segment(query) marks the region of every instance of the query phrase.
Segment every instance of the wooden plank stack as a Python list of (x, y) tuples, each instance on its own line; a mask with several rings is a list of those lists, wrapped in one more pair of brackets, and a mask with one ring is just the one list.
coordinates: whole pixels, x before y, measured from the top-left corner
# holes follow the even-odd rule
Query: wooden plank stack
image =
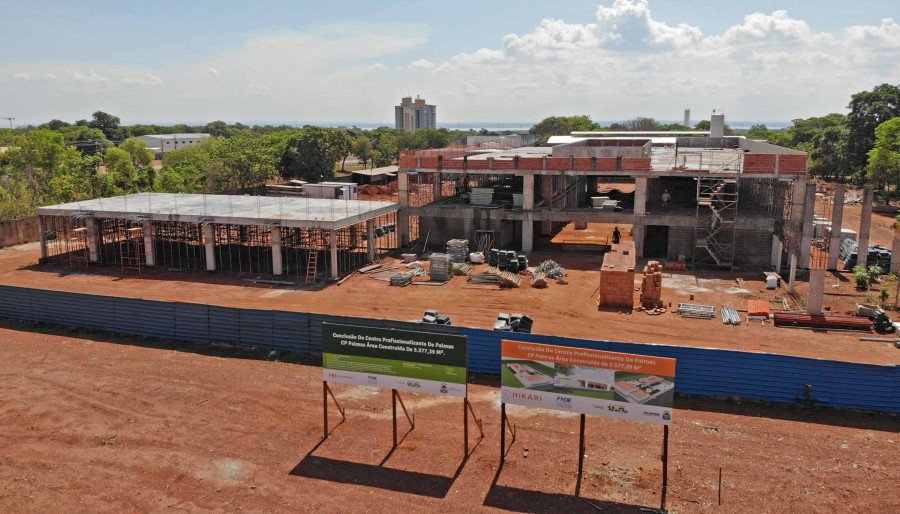
[(775, 326), (786, 326), (825, 329), (840, 330), (853, 330), (870, 331), (872, 328), (872, 321), (867, 318), (862, 317), (842, 316), (816, 315), (800, 312), (774, 312), (774, 322)]
[(649, 261), (643, 270), (643, 276), (640, 297), (640, 303), (644, 309), (653, 309), (660, 308), (664, 305), (661, 300), (662, 286), (662, 269), (658, 261)]
[(632, 309), (634, 301), (635, 254), (633, 241), (625, 241), (620, 244), (612, 246), (611, 250), (604, 255), (601, 271), (598, 304), (598, 308), (617, 308)]

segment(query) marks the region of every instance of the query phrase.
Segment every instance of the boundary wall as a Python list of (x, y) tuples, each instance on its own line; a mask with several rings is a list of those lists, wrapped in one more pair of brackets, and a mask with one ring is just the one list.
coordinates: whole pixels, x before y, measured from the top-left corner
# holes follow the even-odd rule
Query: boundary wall
[(235, 308), (210, 305), (95, 295), (0, 285), (0, 317), (135, 335), (199, 342), (223, 342), (238, 346), (290, 351), (314, 355), (322, 353), (322, 322), (371, 326), (463, 335), (468, 337), (468, 367), (470, 372), (498, 374), (500, 367), (500, 341), (505, 338), (542, 343), (673, 358), (677, 359), (676, 393), (713, 397), (735, 397), (792, 404), (809, 392), (818, 405), (900, 414), (900, 367), (893, 365), (874, 365), (729, 350), (566, 338), (546, 335), (511, 333), (464, 327), (425, 325), (407, 322), (284, 311)]

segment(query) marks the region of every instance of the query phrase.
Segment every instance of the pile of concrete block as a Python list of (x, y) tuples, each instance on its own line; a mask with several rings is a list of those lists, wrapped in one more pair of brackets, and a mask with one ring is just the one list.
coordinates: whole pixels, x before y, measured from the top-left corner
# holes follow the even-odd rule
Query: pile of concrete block
[(451, 268), (452, 262), (450, 254), (434, 253), (429, 257), (429, 262), (430, 264), (428, 273), (432, 281), (438, 281), (445, 282), (451, 279)]
[(598, 305), (599, 308), (613, 308), (632, 309), (634, 305), (634, 290), (635, 268), (636, 263), (634, 241), (627, 241), (611, 246), (611, 250), (605, 254), (601, 269)]
[(664, 307), (661, 300), (662, 286), (662, 268), (658, 261), (649, 261), (643, 270), (643, 277), (641, 287), (640, 301), (641, 305), (644, 309), (654, 309)]
[(470, 204), (475, 205), (488, 205), (492, 204), (493, 200), (493, 188), (472, 188), (469, 196)]
[(469, 243), (467, 239), (452, 239), (447, 242), (446, 248), (447, 252), (451, 257), (452, 261), (456, 263), (466, 262), (469, 252)]

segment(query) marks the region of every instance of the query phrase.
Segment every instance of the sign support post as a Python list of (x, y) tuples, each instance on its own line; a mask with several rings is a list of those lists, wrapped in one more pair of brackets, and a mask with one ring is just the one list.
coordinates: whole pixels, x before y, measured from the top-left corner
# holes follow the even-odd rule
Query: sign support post
[(580, 426), (579, 445), (578, 468), (578, 475), (579, 485), (581, 480), (583, 468), (583, 464), (586, 447), (585, 446), (585, 429), (586, 415), (582, 413), (580, 416)]
[(506, 414), (506, 403), (501, 401), (501, 447), (500, 449), (501, 453), (500, 457), (501, 466), (505, 462), (506, 450), (506, 432), (509, 431), (512, 437), (510, 444), (514, 443), (516, 438), (516, 429), (515, 425), (511, 425)]
[(330, 388), (327, 381), (323, 381), (323, 427), (324, 431), (323, 434), (323, 440), (327, 439), (329, 434), (328, 419), (328, 396), (330, 395), (338, 409), (342, 417), (341, 422), (345, 421), (345, 410), (337, 400)]
[(661, 511), (666, 512), (666, 504), (668, 480), (668, 451), (669, 429), (669, 425), (664, 425), (663, 438), (662, 469), (662, 480), (661, 503)]
[(414, 419), (414, 413), (411, 418), (406, 408), (397, 390), (398, 389), (392, 389), (392, 402), (393, 424), (393, 448), (396, 448), (398, 444), (397, 433), (397, 402), (399, 401), (405, 415), (411, 427), (410, 431), (415, 428)]
[(484, 437), (482, 422), (482, 420), (476, 416), (471, 404), (466, 397), (464, 400), (463, 418), (464, 438), (464, 459), (468, 457), (470, 453), (469, 446), (468, 418), (470, 413), (479, 430), (479, 434), (478, 442), (476, 442), (476, 446)]

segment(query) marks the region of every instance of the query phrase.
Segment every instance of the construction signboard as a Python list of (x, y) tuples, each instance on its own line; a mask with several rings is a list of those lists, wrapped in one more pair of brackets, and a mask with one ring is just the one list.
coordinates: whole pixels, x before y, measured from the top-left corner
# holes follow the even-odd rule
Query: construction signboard
[(377, 387), (466, 398), (467, 364), (466, 336), (462, 336), (358, 326), (323, 323), (323, 372), (325, 381)]
[(517, 341), (503, 340), (501, 352), (501, 377), (502, 401), (507, 403), (667, 425), (672, 422), (672, 405), (675, 382), (675, 359)]

